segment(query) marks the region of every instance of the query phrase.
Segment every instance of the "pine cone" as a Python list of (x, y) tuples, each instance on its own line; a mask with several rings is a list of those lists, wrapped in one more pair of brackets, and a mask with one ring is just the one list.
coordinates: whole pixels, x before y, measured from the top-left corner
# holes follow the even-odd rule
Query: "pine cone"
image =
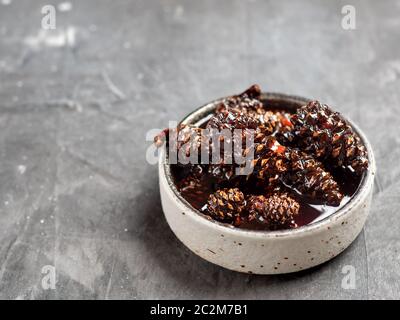
[(231, 130), (238, 129), (243, 129), (247, 128), (255, 130), (259, 124), (257, 120), (246, 112), (242, 110), (230, 108), (224, 108), (210, 118), (209, 122), (207, 124), (207, 128), (212, 128), (220, 130), (227, 129)]
[(242, 111), (246, 112), (250, 110), (257, 110), (263, 108), (263, 103), (259, 100), (261, 93), (261, 88), (257, 85), (252, 85), (252, 86), (240, 94), (229, 97), (225, 99), (217, 108), (217, 113), (225, 109), (234, 109), (238, 111)]
[[(155, 136), (154, 140), (154, 144), (158, 147), (162, 146), (165, 142), (169, 148), (172, 142), (177, 151), (183, 150), (182, 151), (185, 155), (189, 156), (191, 150), (200, 150), (201, 144), (201, 138), (203, 133), (203, 129), (190, 125), (181, 124), (176, 128), (171, 129), (169, 128), (165, 129)], [(170, 137), (172, 139), (176, 139), (176, 141), (170, 141)]]
[(271, 182), (272, 181), (276, 181), (283, 173), (287, 172), (289, 163), (285, 152), (287, 147), (280, 145), (278, 141), (272, 136), (263, 136), (260, 143), (255, 143), (253, 152), (254, 154), (254, 158), (252, 161), (253, 170), (252, 175), (262, 180)]
[(237, 188), (232, 188), (228, 189), (221, 189), (210, 195), (207, 204), (207, 211), (210, 216), (217, 220), (225, 222), (233, 222), (239, 218), (246, 205), (245, 199), (243, 193)]
[(273, 186), (280, 181), (304, 195), (314, 199), (320, 200), (331, 205), (339, 205), (343, 197), (338, 185), (330, 173), (325, 170), (322, 164), (311, 156), (297, 149), (282, 146), (273, 136), (267, 136), (261, 143), (255, 144), (253, 166), (253, 175), (260, 179), (265, 181), (267, 186)]
[(181, 163), (179, 160), (183, 159), (187, 160), (188, 159), (190, 163), (201, 163), (202, 157), (202, 149), (206, 150), (208, 157), (211, 155), (209, 142), (210, 140), (205, 130), (201, 128), (192, 125), (180, 124), (177, 128), (171, 129), (165, 129), (154, 138), (154, 142), (157, 147), (161, 147), (165, 142), (169, 152), (175, 153), (178, 156), (178, 164), (189, 164), (187, 163)]
[(261, 119), (260, 127), (263, 129), (264, 133), (269, 134), (283, 134), (284, 132), (291, 131), (293, 126), (290, 120), (290, 114), (285, 112), (273, 111), (266, 111)]
[(286, 152), (286, 158), (290, 161), (289, 170), (283, 176), (282, 180), (292, 188), (303, 195), (312, 199), (320, 200), (327, 204), (336, 206), (339, 205), (344, 196), (341, 192), (339, 186), (330, 173), (326, 171), (321, 163), (309, 155), (296, 149), (288, 149)]
[[(232, 96), (223, 100), (217, 108), (214, 116), (208, 122), (207, 128), (213, 128), (221, 130), (226, 129), (256, 128), (258, 123), (252, 116), (248, 115), (248, 110), (260, 110), (264, 107), (258, 99), (261, 93), (261, 88), (257, 85), (253, 85), (241, 94)], [(181, 146), (189, 141), (195, 130), (194, 135), (201, 135), (202, 130), (193, 126), (180, 124), (176, 129), (178, 136), (178, 145), (177, 149), (179, 150)], [(154, 142), (157, 147), (160, 147), (164, 142), (168, 143), (168, 139), (170, 135), (170, 129), (166, 128), (154, 138)], [(195, 141), (189, 148), (195, 149), (199, 144)], [(190, 153), (185, 147), (185, 153)]]
[(291, 133), (287, 134), (287, 138), (292, 141), (301, 149), (313, 155), (322, 161), (328, 160), (334, 166), (341, 167), (345, 167), (359, 174), (365, 171), (368, 166), (368, 158), (366, 149), (362, 144), (359, 136), (355, 133), (350, 125), (339, 113), (332, 110), (326, 105), (324, 105), (317, 101), (311, 101), (305, 106), (298, 109), (296, 114), (291, 117), (291, 121), (294, 127)]
[(296, 228), (297, 226), (294, 220), (294, 216), (298, 215), (300, 206), (298, 202), (292, 198), (286, 193), (277, 193), (267, 197), (262, 195), (256, 196), (250, 196), (247, 201), (247, 210), (249, 213), (249, 220), (256, 220), (261, 223), (266, 224), (271, 230), (289, 228)]
[(258, 85), (254, 85), (241, 94), (232, 96), (225, 99), (217, 106), (214, 116), (210, 119), (207, 125), (207, 128), (215, 128), (219, 130), (226, 129), (243, 129), (247, 128), (252, 129), (256, 129), (259, 124), (259, 120), (254, 116), (257, 110), (263, 110), (263, 103), (258, 99), (261, 93), (261, 89)]
[(285, 132), (290, 130), (292, 126), (290, 120), (290, 116), (288, 113), (275, 111), (266, 111), (263, 104), (259, 99), (261, 94), (261, 90), (258, 85), (254, 85), (242, 93), (228, 98), (221, 102), (217, 108), (214, 116), (208, 122), (208, 128), (216, 128), (220, 130), (225, 129), (255, 129), (267, 135), (280, 131)]
[(187, 157), (196, 152), (200, 158), (201, 152), (202, 137), (203, 129), (190, 125), (184, 125), (180, 124), (177, 129), (177, 151), (183, 153)]

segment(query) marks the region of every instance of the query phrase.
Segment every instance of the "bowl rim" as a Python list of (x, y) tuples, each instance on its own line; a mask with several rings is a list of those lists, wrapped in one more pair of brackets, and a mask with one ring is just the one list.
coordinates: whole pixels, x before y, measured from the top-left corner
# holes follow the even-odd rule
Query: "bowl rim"
[[(352, 127), (354, 131), (358, 134), (368, 153), (369, 166), (361, 181), (359, 186), (352, 198), (342, 207), (330, 215), (313, 223), (293, 229), (276, 230), (272, 231), (268, 230), (263, 230), (241, 229), (228, 224), (211, 219), (206, 215), (191, 206), (189, 202), (184, 198), (177, 189), (172, 177), (169, 163), (167, 161), (167, 152), (165, 152), (165, 147), (160, 148), (159, 159), (159, 170), (163, 175), (174, 198), (181, 206), (185, 208), (185, 213), (190, 213), (189, 216), (211, 227), (218, 228), (222, 232), (229, 232), (238, 235), (258, 237), (285, 237), (300, 236), (308, 234), (313, 231), (328, 227), (336, 221), (345, 216), (368, 196), (369, 192), (373, 185), (373, 181), (376, 169), (374, 156), (371, 145), (362, 130), (349, 118), (345, 117)], [(197, 108), (184, 117), (180, 123), (188, 124), (189, 123), (195, 123), (207, 116), (214, 110), (217, 104), (228, 97), (223, 97), (210, 102)], [(272, 92), (262, 92), (260, 100), (274, 100), (272, 99), (286, 100), (286, 102), (303, 105), (312, 100), (310, 99), (294, 95)]]

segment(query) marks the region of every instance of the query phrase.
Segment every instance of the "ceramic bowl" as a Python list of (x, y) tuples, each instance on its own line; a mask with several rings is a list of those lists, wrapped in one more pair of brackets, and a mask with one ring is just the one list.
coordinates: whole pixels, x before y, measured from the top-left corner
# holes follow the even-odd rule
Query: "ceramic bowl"
[[(367, 149), (369, 158), (369, 167), (357, 191), (350, 201), (336, 212), (319, 221), (296, 229), (276, 231), (258, 231), (239, 229), (226, 224), (207, 219), (203, 214), (196, 210), (180, 195), (173, 182), (165, 150), (161, 150), (159, 157), (159, 182), (163, 210), (167, 221), (171, 229), (184, 245), (197, 255), (215, 264), (231, 270), (255, 274), (278, 274), (294, 272), (307, 269), (325, 262), (335, 257), (347, 248), (355, 239), (362, 229), (368, 215), (373, 191), (373, 183), (375, 171), (375, 163), (372, 149), (370, 144), (360, 129), (350, 121), (354, 129), (358, 133)], [(261, 98), (271, 105), (284, 105), (289, 108), (296, 108), (307, 103), (309, 99), (273, 93), (264, 93)], [(187, 124), (196, 123), (214, 111), (216, 105), (221, 98), (198, 109), (186, 117), (182, 122)]]

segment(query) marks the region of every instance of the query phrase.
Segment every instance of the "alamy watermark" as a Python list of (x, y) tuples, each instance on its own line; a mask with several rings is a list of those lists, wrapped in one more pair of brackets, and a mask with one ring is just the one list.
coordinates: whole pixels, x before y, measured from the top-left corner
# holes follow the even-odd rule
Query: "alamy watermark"
[(341, 273), (344, 274), (344, 277), (342, 278), (341, 287), (346, 290), (352, 290), (356, 289), (356, 270), (354, 266), (350, 265), (346, 265), (342, 267)]
[(343, 16), (341, 21), (341, 25), (344, 30), (355, 30), (356, 28), (356, 8), (352, 5), (346, 5), (342, 7), (341, 12)]
[(56, 288), (56, 270), (54, 266), (50, 265), (46, 265), (42, 267), (41, 272), (43, 275), (41, 283), (43, 291), (44, 290), (55, 290)]
[(42, 7), (41, 12), (43, 16), (41, 21), (41, 25), (42, 29), (47, 30), (52, 30), (56, 29), (56, 8), (52, 5), (46, 5)]

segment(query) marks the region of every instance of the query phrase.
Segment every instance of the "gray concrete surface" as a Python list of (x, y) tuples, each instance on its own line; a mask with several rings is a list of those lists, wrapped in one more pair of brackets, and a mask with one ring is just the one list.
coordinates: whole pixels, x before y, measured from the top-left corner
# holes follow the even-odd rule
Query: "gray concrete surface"
[[(149, 298), (340, 299), (365, 299), (400, 298), (400, 218), (399, 214), (400, 168), (399, 104), (400, 100), (400, 1), (210, 1), (97, 1), (72, 1), (57, 7), (60, 1), (0, 0), (0, 299), (138, 299)], [(252, 276), (227, 271), (202, 260), (183, 247), (168, 228), (161, 211), (156, 167), (145, 162), (145, 153), (149, 143), (144, 140), (147, 130), (165, 127), (169, 120), (178, 120), (194, 108), (212, 99), (240, 91), (253, 83), (259, 83), (264, 89), (317, 98), (334, 106), (359, 124), (373, 143), (378, 165), (378, 172), (372, 211), (365, 229), (351, 247), (334, 260), (312, 270), (284, 276)], [(41, 29), (41, 7), (47, 3), (57, 6), (56, 29), (46, 32)], [(341, 9), (346, 3), (356, 7), (356, 30), (343, 30)], [(47, 265), (55, 266), (57, 280), (56, 289), (44, 290), (42, 268)], [(347, 265), (355, 266), (356, 288), (346, 290), (342, 288), (342, 268)]]

